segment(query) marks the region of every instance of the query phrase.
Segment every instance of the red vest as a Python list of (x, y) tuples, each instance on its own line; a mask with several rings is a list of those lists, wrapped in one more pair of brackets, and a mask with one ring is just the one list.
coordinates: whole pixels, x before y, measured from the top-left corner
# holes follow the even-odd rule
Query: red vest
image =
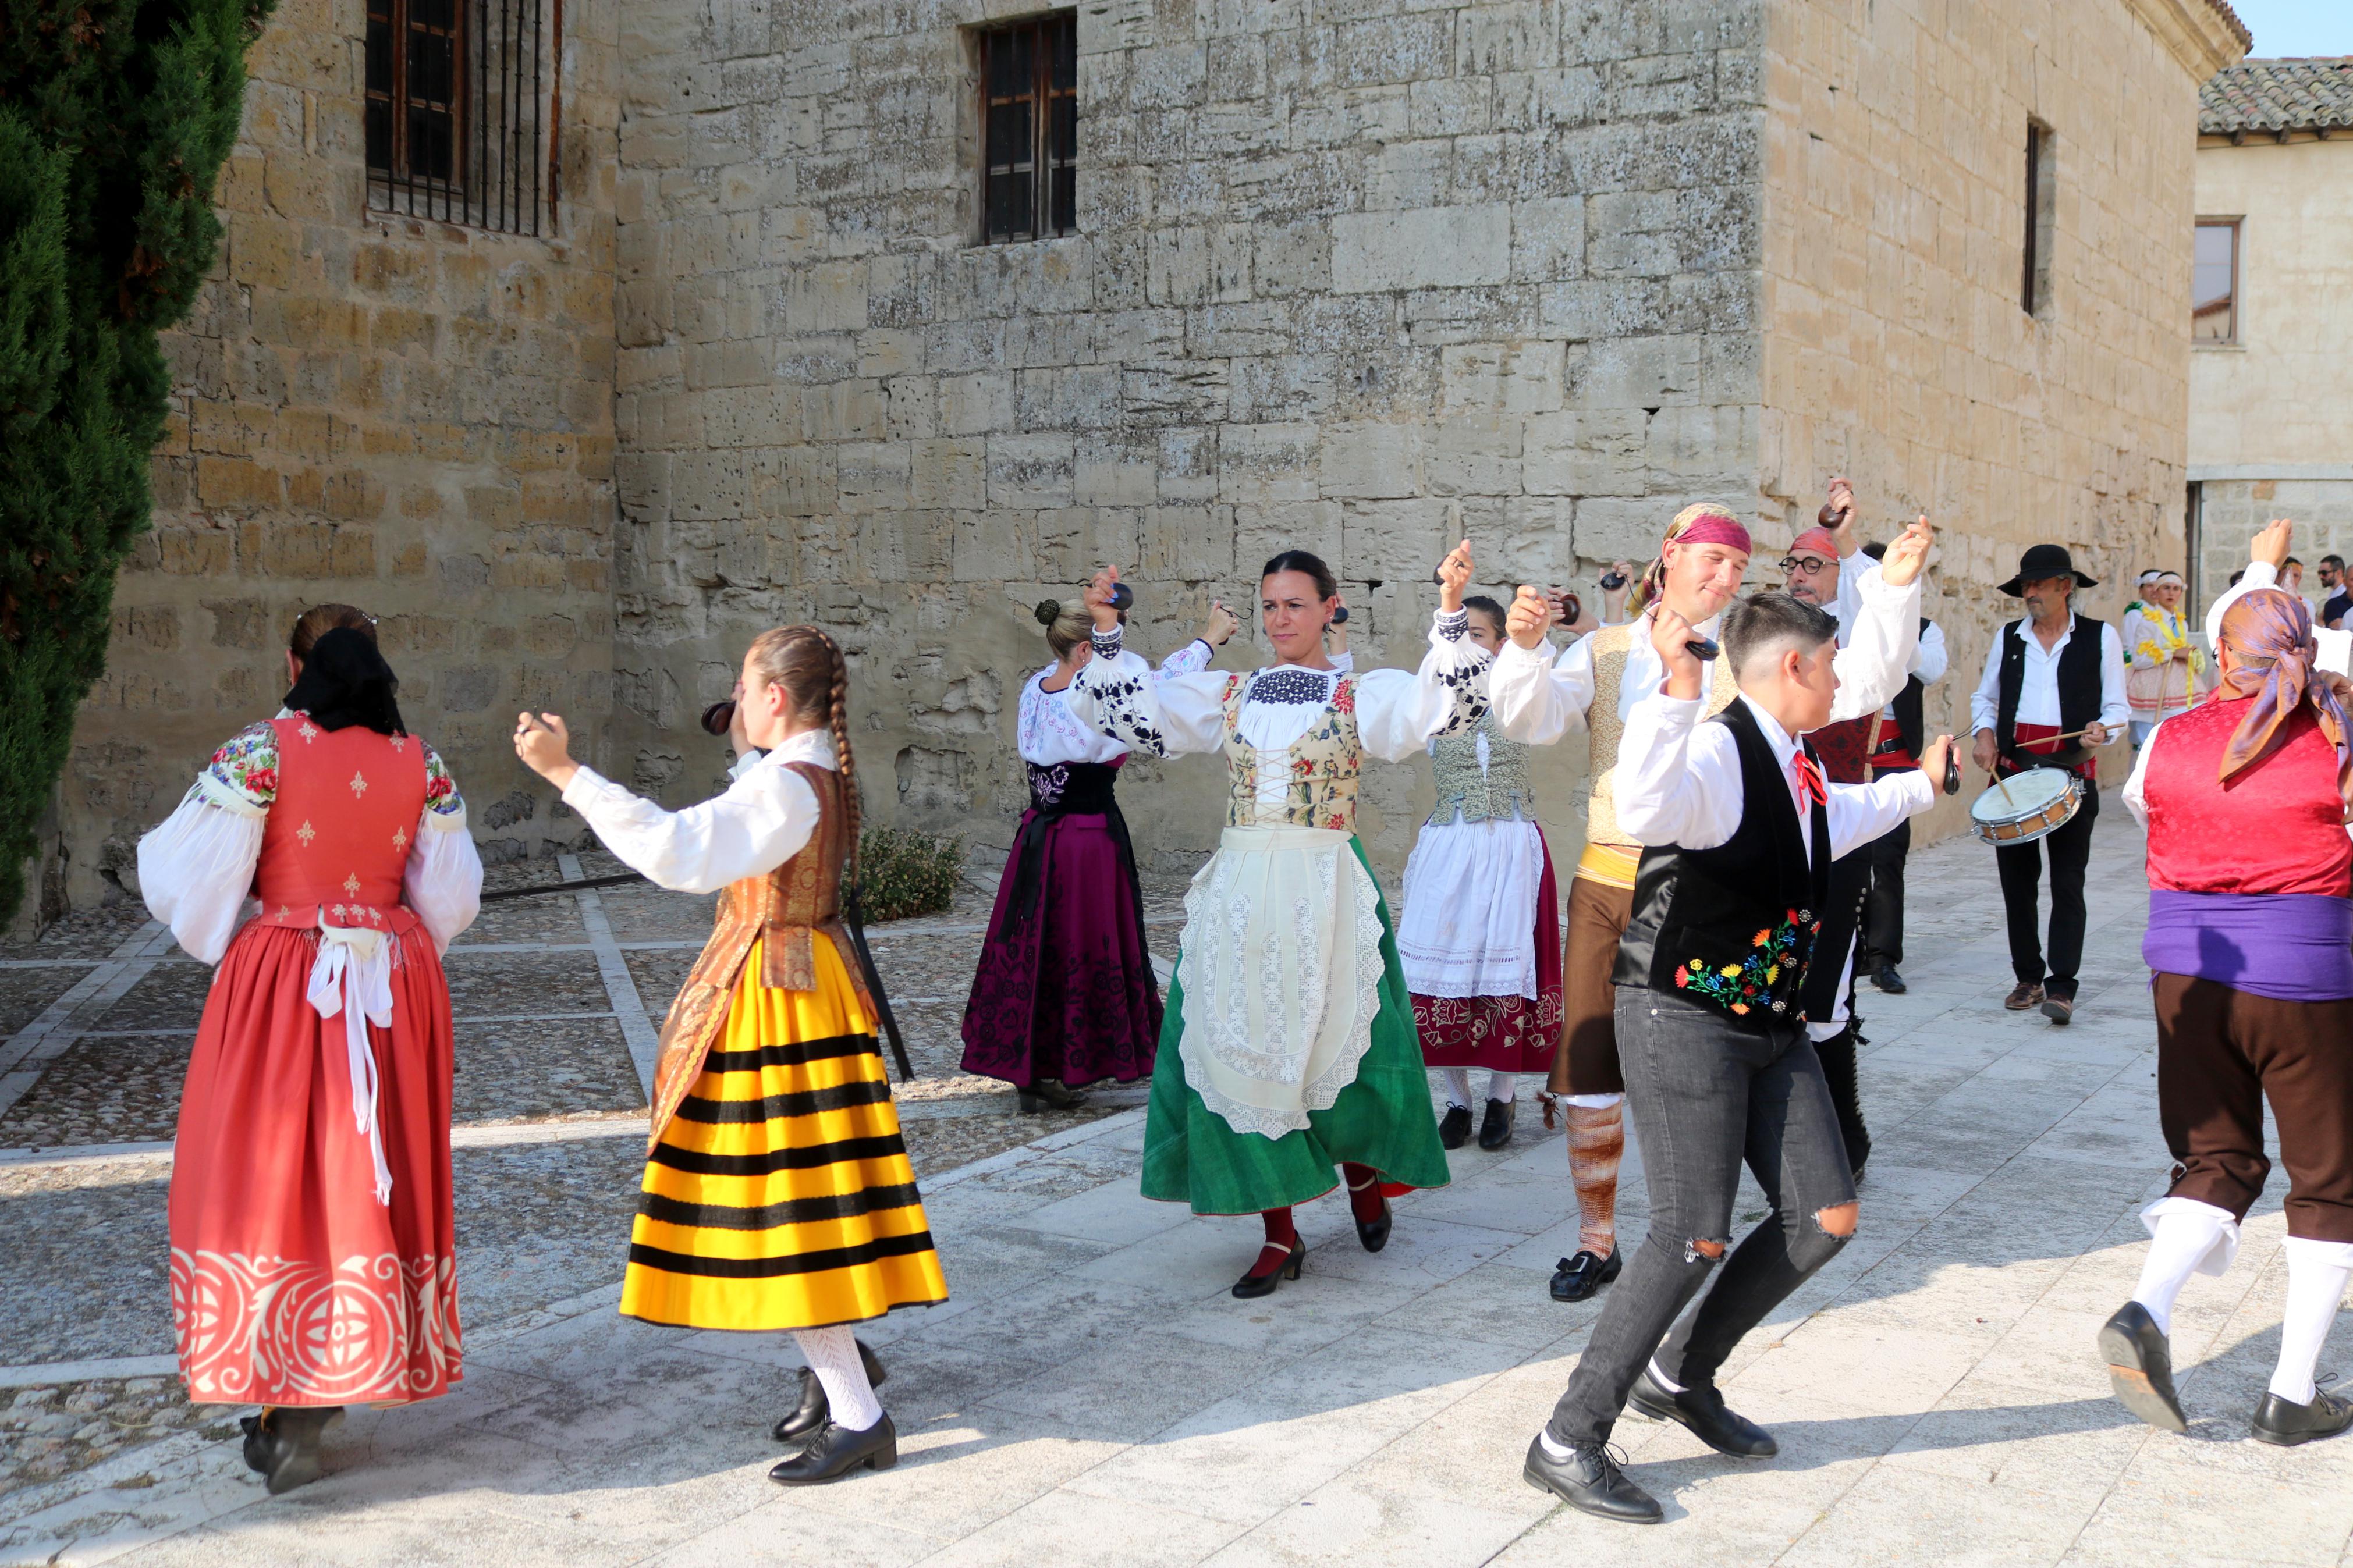
[(328, 732), (301, 715), (272, 721), (279, 738), (276, 797), (267, 818), (254, 888), (266, 921), (313, 924), (322, 907), (336, 925), (382, 925), (402, 904), (405, 868), (426, 801), (425, 745), (415, 736), (385, 736), (358, 724)]
[(2353, 840), (2348, 837), (2337, 781), (2337, 755), (2307, 707), (2290, 716), (2285, 743), (2263, 762), (2224, 784), (2218, 779), (2221, 755), (2253, 700), (2211, 700), (2167, 721), (2152, 735), (2142, 783), (2148, 817), (2147, 879), (2151, 889), (2209, 893), (2353, 895)]
[(1815, 750), (1828, 783), (1859, 784), (1868, 781), (1866, 755), (1872, 724), (1877, 716), (1875, 712), (1852, 720), (1832, 723), (1808, 732), (1806, 738)]

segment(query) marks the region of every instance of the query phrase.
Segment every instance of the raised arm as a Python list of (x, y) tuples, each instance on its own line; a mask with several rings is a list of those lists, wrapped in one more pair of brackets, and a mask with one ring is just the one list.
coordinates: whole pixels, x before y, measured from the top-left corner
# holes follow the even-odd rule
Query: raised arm
[(1745, 793), (1733, 737), (1725, 726), (1702, 724), (1702, 699), (1678, 699), (1657, 691), (1636, 701), (1626, 716), (1613, 785), (1619, 826), (1639, 843), (1705, 850), (1727, 843), (1736, 830), (1745, 808)]
[(1119, 628), (1094, 634), (1094, 657), (1080, 670), (1063, 697), (1069, 710), (1080, 721), (1145, 755), (1170, 756), (1211, 751), (1222, 742), (1223, 730), (1222, 700), (1231, 675), (1208, 671), (1168, 675), (1152, 670), (1140, 657), (1122, 651)]
[(611, 852), (660, 887), (694, 893), (712, 892), (738, 879), (771, 871), (805, 847), (818, 823), (820, 807), (811, 786), (773, 754), (742, 772), (723, 795), (672, 813), (580, 765), (563, 789), (563, 800), (580, 814)]
[(1499, 724), (1507, 738), (1528, 744), (1551, 744), (1571, 731), (1584, 728), (1594, 693), (1594, 674), (1589, 637), (1578, 639), (1556, 659), (1544, 634), (1551, 617), (1543, 595), (1534, 587), (1522, 586), (1507, 616), (1507, 637), (1494, 657), (1489, 676), (1489, 695)]
[(262, 722), (248, 728), (216, 751), (173, 814), (139, 841), (136, 857), (140, 890), (153, 917), (169, 927), (184, 951), (209, 964), (219, 962), (235, 932), (259, 860), (268, 812), (274, 802), (277, 775), (276, 731)]
[(1834, 664), (1840, 684), (1830, 719), (1834, 723), (1877, 711), (1903, 689), (1919, 638), (1920, 574), (1933, 537), (1924, 517), (1890, 545), (1885, 560), (1859, 572), (1851, 571), (1865, 558), (1850, 558), (1841, 573), (1841, 601), (1844, 605), (1851, 588), (1854, 605), (1846, 646), (1836, 650)]
[(1366, 752), (1386, 761), (1400, 761), (1421, 750), (1430, 739), (1475, 726), (1487, 711), (1486, 676), (1490, 657), (1468, 637), (1468, 611), (1436, 612), (1426, 653), (1417, 670), (1378, 669), (1354, 677), (1359, 740)]

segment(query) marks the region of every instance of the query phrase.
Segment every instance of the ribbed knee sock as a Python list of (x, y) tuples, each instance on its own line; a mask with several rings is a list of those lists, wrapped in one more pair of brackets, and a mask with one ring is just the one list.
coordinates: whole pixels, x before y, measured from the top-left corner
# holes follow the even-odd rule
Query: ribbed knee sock
[(1517, 1074), (1494, 1069), (1488, 1074), (1488, 1099), (1507, 1105), (1513, 1103), (1516, 1096)]
[(2280, 1354), (2269, 1391), (2297, 1405), (2310, 1405), (2315, 1394), (2315, 1369), (2349, 1279), (2353, 1279), (2353, 1245), (2289, 1237), (2284, 1244), (2289, 1268), (2288, 1295), (2282, 1329)]
[(866, 1431), (881, 1420), (883, 1411), (869, 1380), (851, 1329), (844, 1324), (821, 1329), (795, 1331), (794, 1337), (809, 1367), (816, 1373), (828, 1396), (829, 1420), (848, 1430)]
[(1601, 1108), (1572, 1104), (1566, 1105), (1569, 1164), (1579, 1209), (1579, 1249), (1607, 1259), (1615, 1247), (1615, 1206), (1620, 1165), (1624, 1148), (1623, 1100)]

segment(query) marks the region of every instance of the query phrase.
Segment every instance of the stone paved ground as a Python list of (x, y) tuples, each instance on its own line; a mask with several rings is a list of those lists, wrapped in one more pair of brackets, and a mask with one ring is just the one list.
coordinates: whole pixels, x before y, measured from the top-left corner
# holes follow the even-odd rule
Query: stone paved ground
[[(2065, 1031), (2000, 1010), (2008, 979), (1990, 853), (1959, 842), (1915, 857), (1911, 995), (1871, 999), (1865, 1095), (1877, 1140), (1858, 1241), (1738, 1352), (1725, 1382), (1735, 1405), (1775, 1428), (1784, 1453), (1760, 1467), (1715, 1458), (1678, 1429), (1627, 1421), (1617, 1436), (1669, 1511), (1659, 1530), (1605, 1525), (1556, 1507), (1519, 1480), (1520, 1454), (1572, 1368), (1599, 1305), (1556, 1306), (1543, 1286), (1575, 1233), (1560, 1143), (1530, 1122), (1510, 1151), (1455, 1154), (1452, 1187), (1404, 1199), (1388, 1251), (1363, 1254), (1337, 1202), (1306, 1207), (1307, 1276), (1265, 1301), (1234, 1302), (1225, 1289), (1255, 1248), (1249, 1221), (1197, 1219), (1134, 1195), (1140, 1112), (1070, 1121), (1039, 1139), (955, 1079), (949, 1040), (965, 936), (902, 937), (884, 956), (925, 1021), (908, 1109), (955, 1300), (874, 1325), (903, 1458), (892, 1473), (789, 1495), (765, 1482), (766, 1436), (797, 1360), (780, 1339), (653, 1331), (613, 1314), (631, 1162), (610, 1038), (480, 1025), (460, 1056), (512, 1081), (505, 1121), (487, 1089), (462, 1168), (470, 1373), (460, 1394), (417, 1410), (353, 1414), (332, 1445), (328, 1479), (270, 1501), (224, 1441), (153, 1383), (90, 1380), (19, 1390), (0, 1427), (109, 1453), (62, 1478), (0, 1479), (0, 1561), (956, 1563), (2344, 1563), (2353, 1527), (2353, 1442), (2272, 1450), (2244, 1431), (2276, 1347), (2283, 1276), (2276, 1194), (2253, 1216), (2236, 1269), (2184, 1294), (2175, 1345), (2194, 1429), (2180, 1438), (2132, 1424), (2110, 1400), (2090, 1336), (2133, 1284), (2142, 1235), (2134, 1213), (2163, 1183), (2138, 935), (2145, 908), (2135, 835), (2111, 799), (2095, 841), (2095, 908), (2080, 1022)], [(0, 1169), (0, 1310), (13, 1362), (153, 1354), (160, 1346), (160, 1163), (138, 1154)], [(700, 917), (645, 893), (610, 901), (617, 942), (662, 942)], [(104, 1005), (154, 1031), (188, 1025), (156, 968)], [(150, 1128), (169, 1122), (129, 1084), (22, 1096), (0, 1121), (105, 1093)], [(481, 942), (579, 940), (545, 904)], [(0, 969), (11, 1028), (38, 1028), (42, 984)], [(598, 997), (569, 952), (529, 956), (586, 1013)], [(657, 1014), (653, 965), (678, 949), (626, 953)], [(134, 921), (101, 933), (115, 952), (139, 938)], [(1639, 1176), (1623, 1204), (1630, 1230), (1642, 1221)]]

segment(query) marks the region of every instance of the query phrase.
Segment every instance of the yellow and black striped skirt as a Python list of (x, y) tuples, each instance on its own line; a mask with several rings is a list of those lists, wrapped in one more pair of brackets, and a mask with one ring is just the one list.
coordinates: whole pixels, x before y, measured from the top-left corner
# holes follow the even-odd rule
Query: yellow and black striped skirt
[(662, 1324), (737, 1331), (806, 1329), (866, 1321), (902, 1305), (941, 1302), (948, 1298), (869, 1017), (830, 940), (815, 941), (817, 989), (806, 993), (763, 986), (763, 952), (755, 942), (702, 1072), (652, 1152), (645, 1169), (620, 1306), (622, 1314)]

